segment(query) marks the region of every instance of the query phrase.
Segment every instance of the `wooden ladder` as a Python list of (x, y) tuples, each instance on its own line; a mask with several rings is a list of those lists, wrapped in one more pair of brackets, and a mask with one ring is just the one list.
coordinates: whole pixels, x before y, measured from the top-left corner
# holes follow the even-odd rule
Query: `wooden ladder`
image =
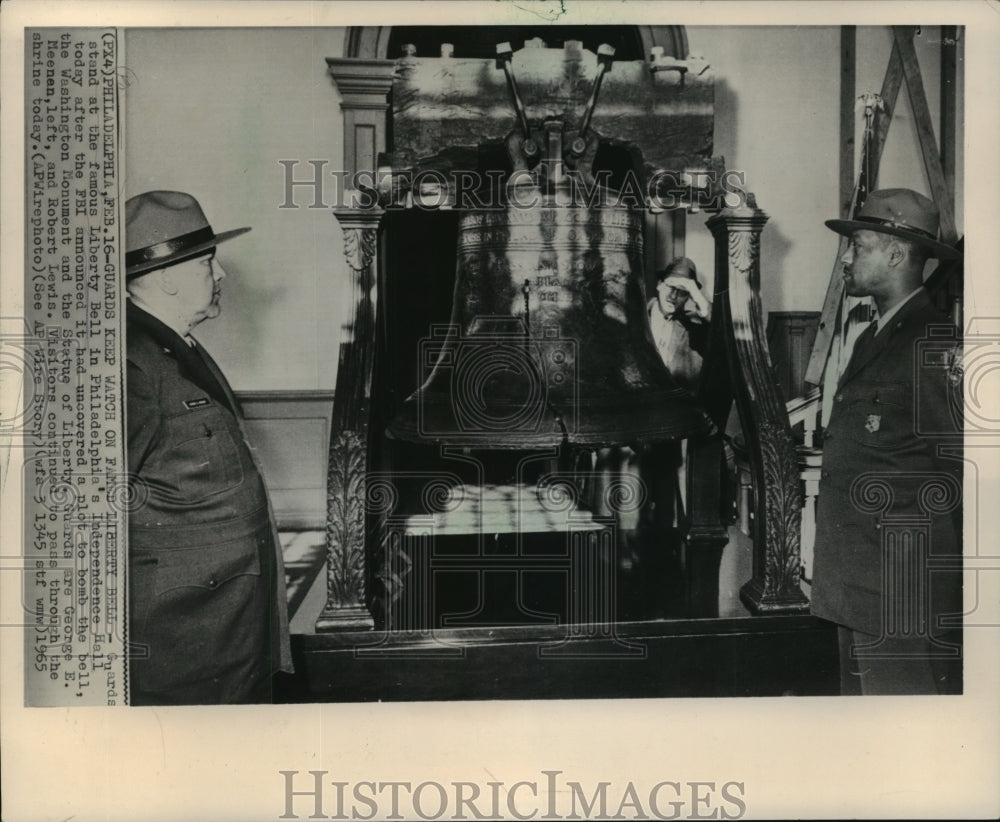
[[(952, 245), (957, 239), (954, 210), (955, 76), (955, 27), (944, 27), (944, 44), (942, 60), (942, 145), (939, 153), (913, 39), (919, 28), (912, 26), (894, 26), (892, 50), (880, 93), (884, 111), (876, 111), (873, 139), (867, 149), (869, 168), (867, 190), (873, 190), (876, 186), (879, 164), (901, 85), (905, 79), (924, 164), (933, 197), (940, 211), (941, 240)], [(853, 177), (855, 38), (854, 27), (842, 27), (841, 144), (840, 178), (841, 184), (841, 219), (849, 219), (858, 205), (853, 194)], [(846, 249), (848, 238), (841, 238), (824, 301), (817, 333), (805, 375), (805, 381), (816, 386), (821, 383), (837, 328), (837, 320), (843, 297), (840, 258)]]

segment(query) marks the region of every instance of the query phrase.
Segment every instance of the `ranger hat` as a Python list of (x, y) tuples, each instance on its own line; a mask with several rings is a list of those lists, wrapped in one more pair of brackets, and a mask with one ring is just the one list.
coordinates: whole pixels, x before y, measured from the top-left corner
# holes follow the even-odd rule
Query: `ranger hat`
[(125, 205), (126, 261), (126, 277), (130, 278), (142, 273), (182, 262), (207, 251), (224, 242), (252, 230), (246, 227), (215, 234), (196, 199), (185, 193), (173, 191), (151, 191), (131, 197)]
[(865, 229), (900, 237), (918, 243), (931, 251), (932, 256), (941, 259), (956, 259), (962, 256), (955, 248), (938, 241), (939, 210), (933, 201), (910, 189), (895, 188), (872, 191), (859, 210), (854, 220), (827, 220), (825, 224), (837, 233), (849, 236), (852, 232)]

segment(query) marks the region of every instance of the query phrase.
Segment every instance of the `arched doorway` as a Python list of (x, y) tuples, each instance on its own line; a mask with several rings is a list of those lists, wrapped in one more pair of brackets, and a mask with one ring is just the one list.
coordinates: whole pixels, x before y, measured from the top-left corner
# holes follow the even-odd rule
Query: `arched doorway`
[(654, 46), (663, 46), (664, 54), (682, 58), (689, 56), (685, 26), (456, 26), (348, 27), (345, 36), (345, 57), (371, 59), (392, 59), (399, 56), (402, 43), (415, 45), (419, 56), (438, 56), (441, 43), (451, 43), (454, 47), (453, 57), (493, 57), (495, 44), (507, 40), (516, 49), (521, 47), (525, 39), (540, 38), (551, 47), (561, 46), (566, 40), (579, 40), (593, 52), (600, 43), (607, 43), (616, 47), (616, 58), (622, 60), (646, 59)]

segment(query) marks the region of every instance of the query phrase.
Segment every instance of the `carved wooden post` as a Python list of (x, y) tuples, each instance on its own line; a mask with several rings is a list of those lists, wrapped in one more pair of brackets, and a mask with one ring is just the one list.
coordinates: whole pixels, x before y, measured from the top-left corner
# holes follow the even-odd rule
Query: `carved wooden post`
[(715, 312), (712, 322), (720, 331), (729, 365), (729, 380), (746, 440), (754, 485), (753, 526), (754, 550), (752, 579), (741, 588), (741, 600), (755, 613), (802, 612), (809, 606), (800, 586), (800, 548), (802, 497), (796, 453), (785, 407), (767, 347), (759, 294), (759, 236), (768, 216), (757, 208), (751, 197), (749, 203), (736, 209), (725, 209), (707, 222), (716, 240)]
[[(351, 315), (340, 350), (329, 447), (326, 537), (327, 559), (327, 601), (316, 625), (316, 632), (374, 627), (374, 620), (366, 604), (366, 490), (370, 401), (376, 334), (378, 229), (384, 212), (379, 208), (354, 208), (350, 192), (338, 192), (342, 205), (334, 212), (344, 232), (344, 252), (352, 282)], [(387, 117), (395, 67), (395, 61), (327, 58), (328, 68), (342, 98), (341, 107), (344, 118), (344, 169), (350, 186), (359, 171), (372, 174), (369, 185), (374, 184), (378, 155), (386, 149)]]
[(327, 494), (327, 602), (316, 624), (317, 632), (341, 629), (373, 628), (375, 622), (365, 603), (366, 565), (365, 529), (370, 397), (375, 346), (376, 312), (377, 231), (384, 212), (380, 208), (339, 210), (335, 214), (344, 231), (344, 253), (352, 279), (352, 317), (340, 346), (329, 450)]
[(395, 70), (395, 61), (334, 58), (326, 58), (329, 70), (342, 97), (341, 107), (344, 117), (344, 168), (352, 184), (355, 172), (372, 172), (376, 169), (379, 153), (386, 152), (387, 115), (391, 88)]
[(685, 569), (688, 595), (687, 616), (693, 618), (714, 618), (719, 616), (719, 574), (722, 555), (728, 543), (728, 532), (724, 521), (720, 498), (723, 486), (722, 479), (723, 442), (720, 435), (689, 439), (687, 457), (687, 485), (689, 526), (686, 538), (687, 546)]

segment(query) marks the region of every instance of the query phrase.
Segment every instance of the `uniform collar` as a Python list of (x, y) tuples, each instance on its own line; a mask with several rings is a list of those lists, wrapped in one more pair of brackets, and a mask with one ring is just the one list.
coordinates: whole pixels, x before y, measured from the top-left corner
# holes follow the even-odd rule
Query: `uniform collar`
[(183, 340), (189, 345), (193, 345), (194, 340), (190, 335), (190, 327), (182, 327), (175, 317), (172, 317), (160, 311), (155, 307), (129, 294), (128, 301), (147, 314), (153, 317), (172, 330)]
[(192, 348), (178, 332), (160, 319), (140, 307), (130, 300), (125, 303), (129, 335), (134, 327), (140, 329), (178, 362), (184, 376), (202, 388), (224, 406), (236, 412), (238, 408), (235, 400), (223, 385), (225, 381), (217, 367), (202, 347)]
[(897, 313), (920, 293), (924, 290), (923, 285), (920, 285), (902, 300), (894, 305), (885, 315), (878, 315), (876, 319), (876, 336), (887, 326), (889, 322)]

